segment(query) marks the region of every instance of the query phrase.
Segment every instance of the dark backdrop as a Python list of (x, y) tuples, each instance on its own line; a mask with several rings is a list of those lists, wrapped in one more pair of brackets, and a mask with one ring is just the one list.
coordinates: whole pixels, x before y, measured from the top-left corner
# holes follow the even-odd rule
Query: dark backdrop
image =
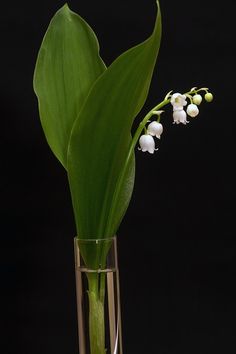
[[(187, 126), (173, 126), (170, 112), (166, 116), (165, 132), (159, 144), (160, 150), (153, 156), (137, 152), (137, 166), (135, 187), (132, 200), (118, 233), (124, 352), (130, 354), (200, 354), (219, 353), (236, 354), (235, 249), (235, 132), (234, 128), (235, 112), (235, 42), (233, 1), (229, 0), (219, 3), (209, 0), (195, 2), (162, 0), (163, 32), (161, 49), (150, 91), (143, 113), (160, 101), (169, 90), (184, 92), (193, 86), (210, 86), (215, 98), (212, 104), (202, 104), (200, 115)], [(0, 266), (1, 278), (0, 353), (5, 354), (74, 354), (78, 352), (75, 294), (73, 244), (75, 228), (66, 174), (47, 146), (39, 121), (36, 98), (32, 88), (32, 77), (38, 49), (49, 22), (56, 10), (64, 3), (60, 0), (9, 1), (1, 5), (1, 179), (1, 251)], [(155, 16), (155, 0), (98, 1), (68, 0), (69, 6), (88, 21), (98, 35), (104, 60), (108, 65), (123, 51), (145, 39), (151, 33)]]

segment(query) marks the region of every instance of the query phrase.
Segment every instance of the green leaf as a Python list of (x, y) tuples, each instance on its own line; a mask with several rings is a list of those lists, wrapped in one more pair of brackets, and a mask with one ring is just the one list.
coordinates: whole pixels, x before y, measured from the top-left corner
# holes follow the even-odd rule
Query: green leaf
[(100, 77), (92, 88), (86, 101), (73, 127), (68, 150), (68, 173), (78, 234), (80, 238), (100, 238), (113, 236), (116, 232), (129, 203), (132, 194), (134, 179), (134, 151), (126, 162), (131, 140), (131, 129), (134, 119), (143, 106), (147, 96), (157, 56), (160, 44), (161, 32), (161, 17), (159, 9), (153, 33), (146, 41), (122, 54), (112, 64)]
[(38, 98), (41, 123), (49, 145), (56, 156), (66, 169), (67, 163), (67, 152), (69, 139), (74, 121), (77, 117), (92, 86), (96, 80), (106, 69), (105, 65), (99, 55), (99, 47), (97, 39), (93, 31), (83, 19), (75, 13), (73, 13), (66, 4), (60, 9), (59, 9), (52, 19), (45, 35), (38, 55), (34, 75), (34, 89)]

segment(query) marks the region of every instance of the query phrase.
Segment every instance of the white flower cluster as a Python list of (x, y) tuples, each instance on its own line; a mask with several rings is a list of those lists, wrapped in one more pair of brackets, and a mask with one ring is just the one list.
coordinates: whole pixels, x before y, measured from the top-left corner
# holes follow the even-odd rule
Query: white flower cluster
[[(199, 110), (198, 106), (202, 103), (202, 96), (198, 92), (201, 90), (205, 90), (205, 95), (204, 97), (207, 102), (211, 102), (213, 100), (213, 96), (206, 87), (197, 91), (195, 86), (190, 92), (184, 95), (180, 93), (175, 93), (171, 95), (171, 92), (167, 94), (166, 98), (171, 104), (173, 108), (173, 123), (177, 124), (181, 123), (185, 125), (189, 122), (187, 119), (187, 115), (190, 117), (195, 117), (199, 114)], [(148, 152), (152, 154), (156, 151), (154, 137), (160, 138), (163, 131), (163, 127), (160, 121), (160, 116), (163, 111), (157, 111), (153, 110), (151, 113), (152, 115), (156, 114), (158, 117), (157, 121), (152, 121), (145, 130), (145, 134), (141, 135), (139, 142), (140, 146), (139, 150), (141, 150), (144, 152)], [(191, 102), (188, 105), (187, 99)], [(184, 109), (185, 106), (187, 106), (186, 111)]]
[(192, 103), (188, 104), (186, 112), (183, 107), (187, 105), (186, 96), (179, 93), (174, 93), (171, 97), (171, 101), (170, 101), (173, 107), (173, 123), (180, 124), (178, 123), (186, 124), (188, 123), (187, 118), (187, 114), (191, 117), (195, 117), (199, 114), (199, 110), (197, 106), (201, 103), (202, 99), (201, 95), (197, 94), (192, 97)]
[[(163, 131), (163, 127), (161, 123), (157, 121), (152, 121), (148, 126), (146, 132), (146, 134), (142, 135), (139, 140), (140, 148), (138, 148), (144, 152), (146, 152), (146, 151), (152, 154), (155, 153), (153, 152), (159, 149), (157, 148), (155, 148), (155, 142), (153, 137), (160, 139)], [(158, 115), (158, 121), (160, 116), (163, 111), (153, 111), (153, 115), (154, 114)]]

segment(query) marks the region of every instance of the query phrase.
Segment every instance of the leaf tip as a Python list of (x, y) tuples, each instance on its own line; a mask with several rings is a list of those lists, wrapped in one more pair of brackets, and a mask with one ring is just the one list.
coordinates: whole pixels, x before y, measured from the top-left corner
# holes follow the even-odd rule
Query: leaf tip
[(69, 6), (67, 2), (65, 3), (64, 4), (61, 8), (61, 10), (67, 12), (69, 10)]
[(158, 14), (159, 17), (161, 14), (161, 9), (159, 0), (156, 0), (156, 3)]
[(71, 11), (69, 6), (67, 2), (61, 7), (61, 11), (66, 12), (64, 13), (69, 13)]

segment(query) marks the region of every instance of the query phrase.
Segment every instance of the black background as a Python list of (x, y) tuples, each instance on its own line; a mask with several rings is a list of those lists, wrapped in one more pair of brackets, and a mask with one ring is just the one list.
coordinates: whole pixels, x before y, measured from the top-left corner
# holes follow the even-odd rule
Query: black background
[[(148, 99), (143, 110), (142, 115), (162, 99), (169, 90), (183, 92), (194, 86), (209, 86), (214, 95), (214, 103), (202, 103), (199, 116), (186, 126), (172, 125), (171, 110), (165, 114), (165, 131), (154, 156), (137, 151), (137, 164), (135, 190), (129, 207), (118, 234), (124, 353), (132, 354), (200, 354), (236, 353), (235, 228), (235, 92), (235, 35), (233, 1), (216, 2), (212, 0), (192, 2), (185, 0), (174, 1), (162, 0), (163, 29), (162, 44)], [(0, 353), (5, 354), (78, 354), (73, 249), (75, 227), (66, 174), (47, 146), (39, 121), (37, 102), (32, 87), (32, 77), (38, 49), (51, 17), (64, 2), (57, 0), (8, 2), (1, 6), (1, 195), (1, 251), (0, 266), (1, 278)], [(68, 1), (69, 6), (89, 22), (99, 37), (102, 57), (108, 65), (123, 51), (147, 38), (151, 33), (155, 17), (155, 0), (91, 1)]]

